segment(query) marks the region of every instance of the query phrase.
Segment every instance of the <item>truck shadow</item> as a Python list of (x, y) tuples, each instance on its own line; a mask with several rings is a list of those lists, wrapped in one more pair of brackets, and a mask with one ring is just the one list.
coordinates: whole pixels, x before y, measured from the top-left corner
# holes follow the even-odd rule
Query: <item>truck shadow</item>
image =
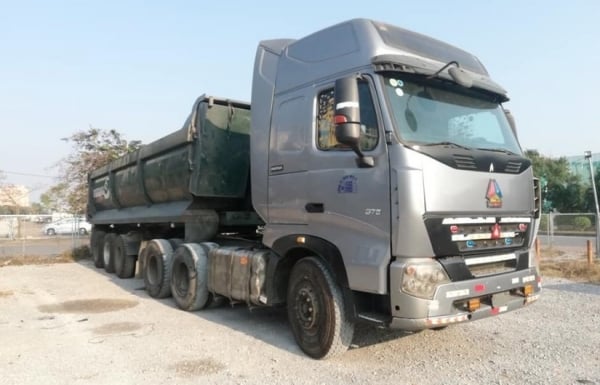
[[(192, 314), (202, 319), (247, 335), (277, 348), (302, 357), (306, 357), (297, 345), (288, 323), (286, 307), (249, 307), (244, 303), (231, 304), (226, 301), (219, 305), (212, 305), (203, 310), (186, 314)], [(80, 260), (78, 264), (103, 276), (112, 283), (125, 291), (142, 299), (152, 300), (178, 311), (182, 311), (177, 306), (172, 298), (158, 299), (151, 298), (145, 290), (144, 281), (140, 278), (122, 279), (112, 274), (106, 273), (104, 269), (96, 268), (91, 260)], [(350, 350), (359, 349), (409, 336), (414, 333), (394, 330), (380, 329), (364, 324), (357, 324), (352, 344)]]
[(600, 295), (600, 286), (592, 283), (581, 283), (570, 282), (566, 283), (546, 284), (544, 286), (545, 289), (564, 291), (572, 292), (582, 294), (587, 294)]

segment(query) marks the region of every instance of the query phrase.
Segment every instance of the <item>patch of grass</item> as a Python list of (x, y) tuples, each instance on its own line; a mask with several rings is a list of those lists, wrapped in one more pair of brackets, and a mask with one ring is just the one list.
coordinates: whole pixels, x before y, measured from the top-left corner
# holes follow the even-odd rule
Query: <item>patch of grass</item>
[(591, 283), (600, 285), (600, 263), (597, 262), (589, 265), (586, 260), (573, 260), (551, 261), (546, 261), (542, 260), (540, 264), (540, 268), (542, 276), (560, 277), (569, 279), (574, 281)]
[(9, 266), (32, 265), (52, 264), (63, 263), (70, 263), (85, 259), (89, 259), (91, 255), (89, 246), (85, 245), (70, 250), (58, 255), (43, 256), (35, 255), (16, 256), (2, 260), (0, 260), (0, 267)]

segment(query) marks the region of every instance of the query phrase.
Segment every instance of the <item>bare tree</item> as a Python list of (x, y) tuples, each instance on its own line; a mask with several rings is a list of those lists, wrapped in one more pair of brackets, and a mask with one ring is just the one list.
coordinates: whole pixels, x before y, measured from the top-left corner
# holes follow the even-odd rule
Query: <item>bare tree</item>
[(0, 169), (0, 201), (6, 212), (16, 215), (16, 231), (16, 235), (19, 239), (21, 236), (21, 218), (18, 216), (21, 214), (23, 195), (27, 192), (20, 186), (6, 182), (6, 176)]
[(87, 130), (76, 132), (69, 137), (61, 139), (72, 144), (73, 152), (65, 158), (59, 162), (59, 183), (51, 188), (44, 195), (46, 203), (57, 208), (67, 208), (71, 213), (81, 214), (85, 212), (87, 200), (87, 188), (88, 174), (92, 171), (127, 153), (137, 150), (141, 146), (141, 141), (126, 141), (120, 133), (113, 129), (109, 130), (91, 127)]

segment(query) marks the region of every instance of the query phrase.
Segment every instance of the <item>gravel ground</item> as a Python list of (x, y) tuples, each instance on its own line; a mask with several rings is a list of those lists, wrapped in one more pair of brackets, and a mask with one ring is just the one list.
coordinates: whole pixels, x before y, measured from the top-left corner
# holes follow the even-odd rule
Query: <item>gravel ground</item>
[(441, 331), (426, 331), (414, 334), (361, 327), (357, 329), (353, 348), (343, 356), (327, 361), (315, 361), (304, 356), (294, 342), (283, 309), (249, 309), (244, 306), (226, 306), (194, 313), (179, 311), (170, 299), (156, 300), (146, 296), (141, 279), (120, 280), (93, 267), (89, 261), (79, 263), (33, 266), (0, 267), (0, 384), (199, 384), (439, 384), (600, 384), (600, 286), (573, 283), (565, 280), (545, 279), (541, 300), (529, 307), (493, 318), (451, 327)]

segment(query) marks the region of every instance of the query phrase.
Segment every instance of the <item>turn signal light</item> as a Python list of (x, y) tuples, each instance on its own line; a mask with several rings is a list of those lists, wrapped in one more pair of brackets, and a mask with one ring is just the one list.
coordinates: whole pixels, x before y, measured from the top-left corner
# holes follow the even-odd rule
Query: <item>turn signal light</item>
[(468, 309), (471, 313), (472, 312), (480, 308), (480, 299), (478, 298), (474, 298), (476, 299), (472, 299), (468, 300)]

